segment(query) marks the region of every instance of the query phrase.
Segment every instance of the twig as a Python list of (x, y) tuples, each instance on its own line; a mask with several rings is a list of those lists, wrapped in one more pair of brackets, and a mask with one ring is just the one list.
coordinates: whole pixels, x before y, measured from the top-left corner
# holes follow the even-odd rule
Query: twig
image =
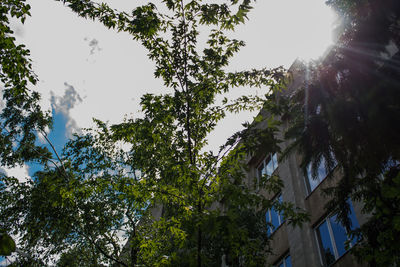
[(47, 142), (51, 147), (60, 163), (66, 175), (66, 172), (65, 167), (55, 148), (51, 141), (49, 140), (46, 133), (42, 130), (40, 130), (41, 133)]
[(80, 231), (76, 231), (88, 240), (91, 244), (95, 246), (97, 250), (107, 258), (113, 261), (126, 267), (130, 267), (127, 264), (122, 261), (119, 260), (111, 256), (107, 253), (95, 242), (88, 236), (82, 232)]

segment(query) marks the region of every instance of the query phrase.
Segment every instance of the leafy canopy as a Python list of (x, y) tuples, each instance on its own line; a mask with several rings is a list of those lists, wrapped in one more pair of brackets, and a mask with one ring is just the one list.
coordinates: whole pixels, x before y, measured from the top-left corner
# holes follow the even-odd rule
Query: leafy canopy
[[(100, 4), (86, 0), (65, 0), (61, 1), (80, 16), (99, 21), (107, 27), (128, 33), (148, 50), (148, 58), (155, 63), (154, 77), (163, 79), (166, 92), (160, 95), (146, 94), (141, 98), (143, 118), (130, 118), (117, 125), (111, 125), (95, 120), (97, 126), (70, 140), (61, 154), (53, 161), (55, 166), (48, 165), (41, 171), (36, 173), (32, 181), (21, 183), (11, 177), (4, 177), (1, 198), (1, 212), (6, 215), (1, 219), (0, 225), (22, 236), (17, 245), (25, 253), (17, 259), (22, 265), (47, 265), (57, 255), (61, 255), (57, 264), (61, 266), (67, 264), (85, 266), (96, 266), (101, 264), (167, 266), (220, 266), (224, 263), (236, 266), (262, 266), (266, 260), (267, 242), (265, 212), (274, 205), (284, 213), (289, 222), (297, 225), (306, 219), (306, 215), (289, 204), (280, 205), (257, 194), (245, 182), (244, 158), (267, 147), (271, 153), (279, 150), (276, 124), (272, 119), (269, 127), (262, 131), (253, 126), (232, 136), (217, 154), (211, 151), (205, 151), (208, 137), (228, 111), (238, 111), (262, 106), (263, 98), (247, 96), (231, 101), (217, 102), (216, 98), (234, 88), (246, 86), (267, 88), (265, 98), (284, 85), (283, 69), (255, 69), (236, 72), (227, 71), (230, 59), (244, 46), (244, 42), (229, 38), (226, 33), (245, 21), (250, 8), (251, 0), (229, 0), (213, 4), (201, 1), (163, 0), (166, 13), (152, 3), (139, 6), (129, 13), (116, 11), (104, 3)], [(263, 181), (267, 190), (277, 193), (283, 184), (276, 178)], [(208, 38), (205, 44), (200, 44), (200, 33)], [(122, 237), (128, 240), (124, 246)]]

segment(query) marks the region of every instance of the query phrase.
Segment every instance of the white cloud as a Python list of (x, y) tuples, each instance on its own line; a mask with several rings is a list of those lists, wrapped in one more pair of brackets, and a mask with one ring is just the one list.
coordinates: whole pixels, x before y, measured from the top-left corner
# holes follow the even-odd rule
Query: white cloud
[(84, 40), (89, 42), (88, 43), (88, 44), (90, 48), (90, 55), (92, 55), (96, 52), (94, 51), (100, 51), (102, 50), (100, 46), (99, 45), (99, 41), (97, 39), (93, 38), (89, 41), (89, 38), (85, 37)]
[(70, 111), (74, 108), (76, 104), (82, 102), (82, 99), (79, 94), (72, 85), (71, 85), (66, 82), (64, 84), (66, 88), (62, 97), (54, 95), (52, 91), (50, 92), (51, 96), (50, 101), (52, 107), (56, 113), (61, 113), (68, 119), (66, 126), (65, 126), (67, 131), (66, 133), (67, 137), (72, 137), (72, 132), (79, 132), (79, 128), (76, 122), (70, 115)]
[(1, 168), (0, 171), (5, 173), (7, 176), (11, 176), (17, 178), (19, 182), (25, 182), (31, 179), (31, 178), (28, 173), (29, 167), (25, 164), (22, 166), (18, 166), (11, 168)]
[[(107, 29), (99, 23), (80, 18), (60, 2), (52, 1), (30, 1), (33, 16), (26, 21), (23, 36), (18, 37), (31, 51), (35, 71), (41, 80), (37, 88), (43, 96), (43, 105), (49, 109), (50, 91), (55, 95), (64, 95), (63, 81), (73, 84), (76, 91), (83, 99), (82, 104), (69, 108), (69, 114), (79, 127), (91, 127), (93, 117), (113, 123), (121, 122), (125, 114), (140, 115), (139, 100), (144, 93), (161, 93), (171, 91), (164, 87), (161, 81), (153, 78), (154, 64), (146, 57), (147, 51), (127, 34)], [(331, 25), (334, 17), (322, 0), (265, 0), (257, 2), (249, 17), (250, 21), (238, 28), (232, 35), (237, 38), (245, 40), (247, 45), (232, 61), (232, 69), (243, 69), (255, 67), (275, 67), (281, 65), (289, 67), (293, 60), (299, 56), (307, 57), (310, 52), (323, 53), (317, 49), (323, 50), (331, 35)], [(241, 127), (243, 120), (251, 120), (254, 113), (232, 115), (226, 119), (212, 136), (212, 142), (219, 145), (232, 133)], [(114, 8), (128, 11), (142, 3), (135, 1), (117, 0), (106, 0)], [(93, 53), (88, 61), (88, 42)], [(98, 46), (101, 42), (101, 53), (96, 53)], [(263, 89), (257, 89), (262, 93)]]
[(72, 85), (71, 85), (66, 82), (64, 84), (66, 88), (63, 96), (62, 97), (58, 96), (55, 96), (53, 92), (51, 90), (51, 100), (52, 107), (56, 112), (60, 112), (67, 116), (68, 116), (69, 112), (72, 108), (74, 108), (75, 104), (79, 102), (82, 102), (82, 99), (79, 94)]

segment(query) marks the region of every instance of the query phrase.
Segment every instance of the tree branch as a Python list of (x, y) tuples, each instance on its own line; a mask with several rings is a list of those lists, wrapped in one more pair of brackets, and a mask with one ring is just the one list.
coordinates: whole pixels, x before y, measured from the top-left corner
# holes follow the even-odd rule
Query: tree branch
[(76, 231), (88, 240), (91, 244), (95, 246), (97, 250), (107, 258), (113, 261), (126, 267), (130, 267), (127, 264), (122, 261), (119, 260), (113, 257), (107, 253), (95, 242), (87, 235), (80, 231)]
[(54, 146), (50, 140), (48, 138), (47, 134), (42, 130), (40, 130), (40, 132), (50, 146), (55, 154), (60, 163), (60, 164), (62, 167), (65, 174), (67, 173), (65, 169), (65, 167), (63, 163)]

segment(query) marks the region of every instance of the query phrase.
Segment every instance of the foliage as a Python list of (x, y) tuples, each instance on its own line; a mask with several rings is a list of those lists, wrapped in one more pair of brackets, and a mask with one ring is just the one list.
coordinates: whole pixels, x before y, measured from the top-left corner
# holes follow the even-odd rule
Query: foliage
[[(160, 95), (145, 94), (141, 100), (144, 117), (130, 118), (119, 124), (110, 126), (96, 119), (97, 127), (69, 141), (61, 155), (55, 153), (58, 159), (44, 158), (44, 170), (35, 173), (34, 179), (23, 183), (12, 177), (3, 177), (0, 200), (2, 217), (0, 223), (4, 228), (21, 237), (17, 245), (21, 252), (17, 261), (27, 265), (42, 265), (51, 263), (57, 255), (61, 255), (57, 265), (81, 266), (114, 265), (125, 266), (145, 265), (152, 266), (220, 266), (224, 262), (233, 266), (262, 266), (266, 260), (265, 253), (268, 249), (264, 213), (273, 206), (284, 212), (288, 222), (298, 225), (308, 217), (291, 205), (275, 203), (255, 193), (244, 181), (246, 167), (243, 163), (246, 156), (263, 150), (274, 152), (279, 150), (276, 121), (270, 119), (268, 128), (262, 131), (253, 125), (231, 137), (217, 154), (205, 151), (208, 137), (228, 111), (238, 111), (262, 104), (260, 97), (244, 96), (231, 102), (226, 100), (221, 104), (216, 102), (217, 96), (239, 86), (264, 87), (268, 88), (265, 98), (284, 85), (283, 70), (279, 68), (232, 72), (226, 70), (230, 60), (245, 42), (229, 38), (226, 33), (245, 20), (250, 8), (251, 0), (230, 0), (215, 5), (197, 1), (163, 0), (167, 13), (161, 13), (155, 5), (150, 3), (138, 7), (130, 13), (116, 11), (105, 4), (79, 0), (62, 0), (65, 4), (80, 16), (99, 21), (107, 27), (127, 32), (148, 50), (148, 57), (155, 62), (154, 76), (164, 81), (165, 93)], [(265, 179), (264, 184), (267, 189), (276, 193), (283, 186), (278, 178)], [(199, 45), (200, 28), (208, 41)], [(27, 158), (16, 156), (16, 162), (24, 162)], [(44, 123), (30, 129), (43, 130)], [(128, 241), (124, 247), (121, 243), (124, 236)], [(16, 54), (28, 56), (25, 50)], [(48, 159), (52, 161), (54, 166), (47, 165)], [(19, 5), (25, 1), (11, 1)], [(7, 5), (4, 10), (13, 10)], [(23, 139), (19, 144), (27, 144)]]
[(9, 17), (13, 17), (18, 19), (23, 23), (29, 14), (30, 6), (23, 1), (6, 0), (0, 2), (0, 76), (4, 106), (0, 115), (1, 130), (0, 141), (0, 150), (1, 164), (4, 166), (13, 166), (28, 161), (38, 161), (44, 163), (50, 158), (51, 160), (51, 155), (45, 147), (35, 145), (36, 136), (39, 131), (43, 132), (47, 127), (51, 126), (51, 120), (48, 113), (44, 113), (39, 106), (40, 94), (29, 89), (29, 85), (33, 85), (37, 83), (37, 78), (33, 72), (29, 56), (29, 52), (24, 45), (17, 45), (11, 29), (9, 25)]
[(11, 253), (15, 251), (16, 247), (16, 245), (14, 241), (5, 231), (1, 230), (0, 231), (0, 256), (7, 256), (11, 255)]
[(335, 167), (337, 162), (343, 177), (336, 186), (326, 191), (331, 200), (327, 206), (328, 210), (337, 212), (344, 225), (350, 230), (350, 224), (346, 215), (349, 210), (347, 202), (349, 198), (363, 204), (363, 211), (369, 218), (359, 231), (353, 233), (361, 238), (360, 244), (352, 250), (360, 259), (368, 261), (371, 266), (389, 266), (400, 263), (398, 242), (393, 238), (399, 235), (399, 198), (400, 188), (398, 183), (400, 152), (398, 138), (400, 130), (399, 51), (390, 50), (388, 45), (400, 47), (399, 31), (400, 7), (398, 1), (359, 1), (333, 0), (328, 2), (346, 17), (343, 31), (336, 45), (321, 64), (308, 64), (307, 69), (310, 79), (305, 81), (305, 85), (288, 99), (290, 107), (285, 112), (291, 126), (285, 137), (295, 141), (285, 154), (297, 149), (303, 157), (301, 165), (304, 171), (311, 165), (314, 177), (322, 158), (326, 163), (326, 167), (330, 172)]
[[(15, 38), (9, 24), (11, 17), (20, 20), (23, 24), (29, 14), (30, 6), (26, 4), (24, 0), (19, 1), (9, 0), (0, 1), (0, 84), (2, 100), (2, 109), (0, 115), (0, 162), (3, 167), (13, 167), (18, 164), (21, 165), (25, 162), (39, 162), (45, 164), (53, 157), (46, 147), (40, 146), (35, 143), (38, 132), (45, 134), (46, 127), (51, 127), (51, 119), (48, 113), (42, 111), (39, 105), (40, 95), (36, 92), (29, 89), (30, 86), (36, 84), (37, 78), (33, 72), (31, 63), (29, 57), (29, 52), (24, 45), (17, 45)], [(15, 251), (15, 242), (8, 233), (10, 229), (4, 225), (0, 224), (1, 233), (0, 250), (0, 255), (10, 255), (10, 253)], [(0, 189), (4, 191), (4, 186), (3, 179), (0, 179)], [(2, 213), (2, 217), (7, 216)]]
[(106, 261), (118, 262), (120, 235), (130, 233), (125, 229), (131, 229), (135, 222), (133, 217), (139, 215), (133, 211), (141, 202), (131, 203), (126, 200), (121, 188), (130, 182), (125, 175), (125, 166), (120, 163), (121, 152), (111, 143), (106, 141), (107, 133), (99, 128), (99, 132), (77, 137), (67, 145), (62, 156), (64, 170), (50, 168), (37, 172), (33, 179), (22, 183), (14, 178), (4, 177), (3, 182), (7, 190), (2, 190), (1, 201), (2, 205), (1, 211), (4, 216), (1, 223), (10, 229), (14, 229), (14, 234), (22, 235), (18, 245), (21, 251), (35, 262), (52, 260), (56, 254), (64, 253), (60, 263), (78, 251), (89, 251), (83, 258), (76, 257), (76, 264), (90, 260), (90, 266)]

